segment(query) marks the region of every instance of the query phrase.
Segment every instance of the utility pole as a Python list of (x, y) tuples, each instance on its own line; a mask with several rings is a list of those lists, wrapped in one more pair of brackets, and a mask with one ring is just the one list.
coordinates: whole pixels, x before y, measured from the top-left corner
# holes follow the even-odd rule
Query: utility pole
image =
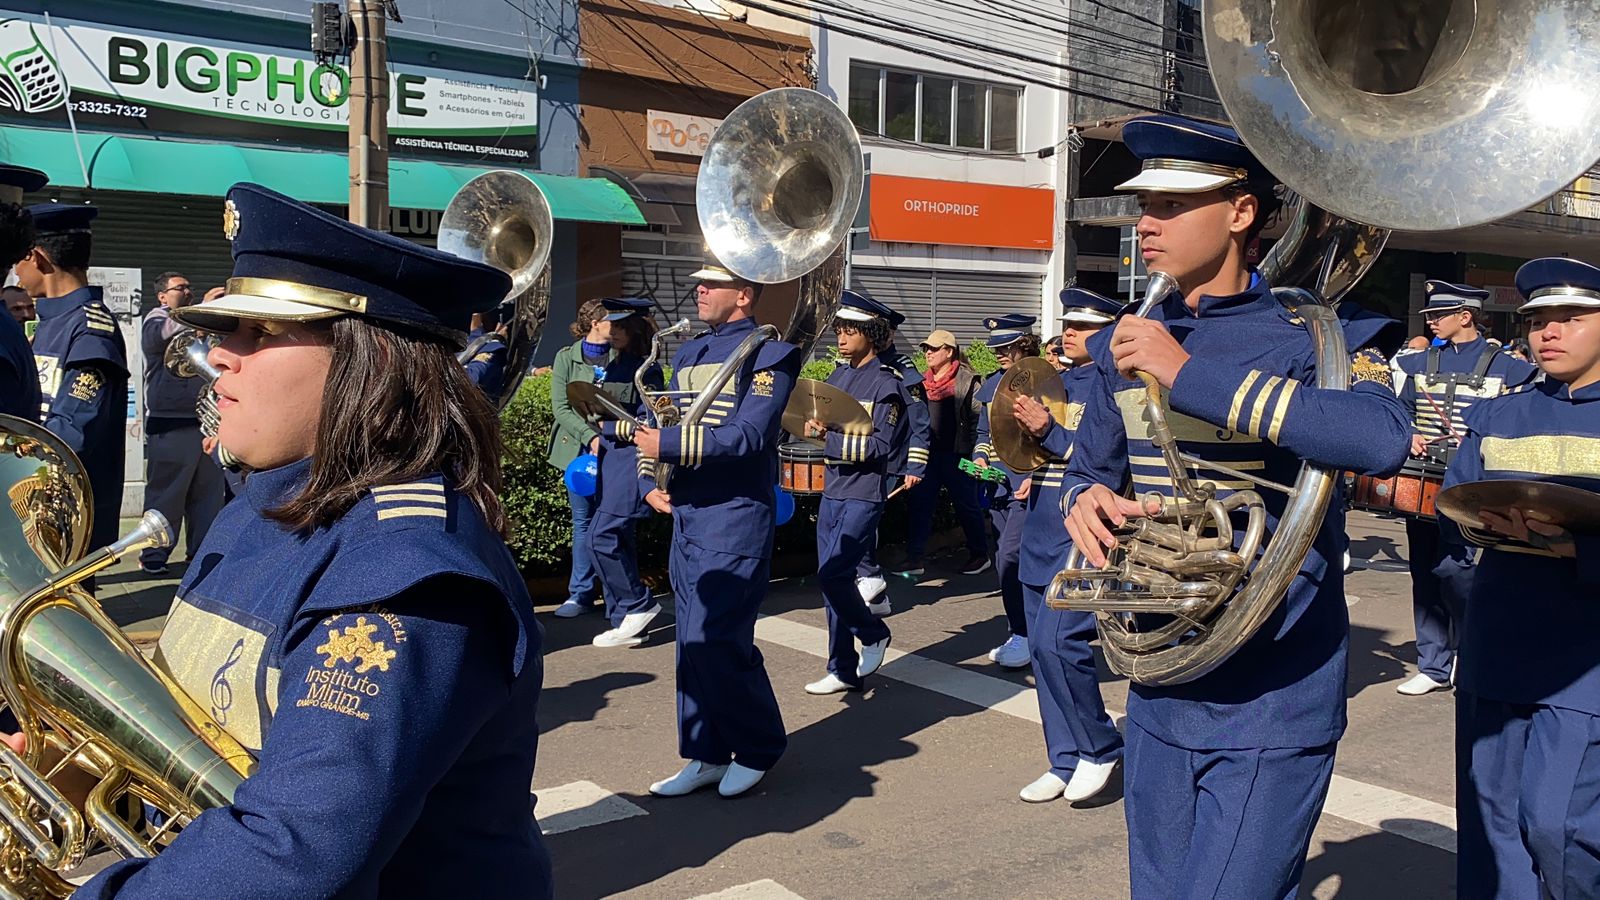
[(349, 0), (350, 17), (355, 33), (355, 42), (351, 57), (350, 113), (348, 135), (350, 174), (349, 220), (355, 224), (385, 232), (389, 230), (389, 196), (388, 135), (389, 85), (386, 37), (386, 16), (388, 5), (384, 0)]

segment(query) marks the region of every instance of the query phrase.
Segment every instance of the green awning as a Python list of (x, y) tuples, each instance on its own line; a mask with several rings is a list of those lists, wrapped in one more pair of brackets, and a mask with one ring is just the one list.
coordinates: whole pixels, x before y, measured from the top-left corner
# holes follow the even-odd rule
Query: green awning
[[(306, 202), (343, 206), (348, 200), (348, 159), (343, 153), (309, 150), (284, 150), (80, 132), (76, 137), (69, 131), (0, 126), (0, 161), (41, 169), (49, 174), (52, 186), (220, 197), (236, 182), (253, 181)], [(519, 169), (543, 189), (556, 219), (645, 225), (641, 211), (623, 189), (607, 179), (562, 176)], [(443, 209), (462, 184), (490, 169), (407, 159), (390, 159), (390, 204), (398, 208)]]

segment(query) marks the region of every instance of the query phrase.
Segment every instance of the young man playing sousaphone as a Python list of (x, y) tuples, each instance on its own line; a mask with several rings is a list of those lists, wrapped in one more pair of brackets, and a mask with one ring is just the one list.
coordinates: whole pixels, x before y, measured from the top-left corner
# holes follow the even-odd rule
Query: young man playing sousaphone
[[(1481, 529), (1464, 529), (1464, 537), (1484, 547), (1464, 609), (1457, 700), (1457, 808), (1460, 818), (1457, 885), (1461, 898), (1592, 899), (1600, 885), (1600, 608), (1600, 529), (1563, 526), (1531, 496), (1524, 502), (1476, 510)], [(1515, 276), (1533, 357), (1545, 375), (1476, 405), (1465, 415), (1463, 441), (1446, 474), (1440, 507), (1454, 486), (1493, 479), (1541, 482), (1600, 492), (1600, 269), (1577, 260), (1549, 258), (1526, 263)], [(1592, 522), (1600, 497), (1576, 494), (1576, 503)]]
[(817, 523), (818, 580), (825, 602), (828, 630), (828, 675), (804, 687), (809, 694), (824, 695), (862, 689), (865, 677), (879, 669), (890, 643), (890, 628), (871, 612), (856, 586), (856, 569), (877, 531), (893, 476), (891, 469), (898, 447), (904, 443), (908, 426), (898, 370), (877, 355), (889, 345), (889, 309), (871, 298), (846, 289), (833, 325), (844, 364), (837, 367), (826, 381), (859, 401), (872, 418), (872, 430), (864, 434), (851, 434), (814, 418), (806, 421), (804, 438), (823, 439), (828, 463)]
[[(1151, 493), (1172, 497), (1173, 481), (1152, 438), (1145, 385), (1133, 373), (1145, 372), (1157, 380), (1180, 451), (1282, 484), (1294, 483), (1303, 461), (1338, 470), (1385, 473), (1399, 469), (1409, 445), (1409, 421), (1390, 388), (1389, 369), (1374, 352), (1358, 351), (1350, 390), (1317, 389), (1314, 345), (1304, 321), (1279, 302), (1246, 260), (1247, 249), (1276, 205), (1273, 181), (1230, 129), (1161, 115), (1128, 122), (1123, 137), (1144, 168), (1120, 188), (1137, 192), (1143, 213), (1136, 227), (1146, 267), (1173, 276), (1180, 289), (1143, 318), (1127, 316), (1088, 342), (1096, 369), (1069, 469), (1068, 532), (1091, 566), (1103, 566), (1118, 541), (1111, 528), (1152, 512)], [(1344, 515), (1340, 504), (1331, 503), (1288, 590), (1259, 629), (1212, 671), (1172, 687), (1133, 683), (1129, 698), (1125, 755), (1132, 897), (1175, 897), (1288, 898), (1296, 894), (1311, 834), (1330, 784), (1336, 743), (1344, 731), (1348, 624), (1343, 588)], [(1220, 498), (1255, 484), (1202, 466), (1188, 469), (1192, 478), (1214, 484)], [(1263, 487), (1268, 548), (1289, 498)], [(1119, 493), (1131, 485), (1138, 502)]]

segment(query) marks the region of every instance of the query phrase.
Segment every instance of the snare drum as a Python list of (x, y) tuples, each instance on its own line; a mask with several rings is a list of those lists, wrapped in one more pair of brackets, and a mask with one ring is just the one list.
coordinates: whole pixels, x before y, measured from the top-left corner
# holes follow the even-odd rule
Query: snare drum
[(1351, 495), (1351, 505), (1360, 509), (1381, 512), (1392, 512), (1420, 518), (1436, 518), (1435, 499), (1442, 485), (1445, 468), (1422, 460), (1408, 459), (1400, 473), (1388, 478), (1356, 475)]
[(792, 494), (801, 495), (817, 495), (823, 492), (826, 467), (824, 449), (812, 443), (796, 439), (780, 444), (778, 450), (780, 463), (779, 483), (782, 488)]

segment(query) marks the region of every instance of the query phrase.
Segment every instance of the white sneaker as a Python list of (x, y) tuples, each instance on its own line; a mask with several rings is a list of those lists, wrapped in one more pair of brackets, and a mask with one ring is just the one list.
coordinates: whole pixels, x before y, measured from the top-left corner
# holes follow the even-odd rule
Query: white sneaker
[(743, 766), (736, 761), (729, 765), (719, 784), (719, 794), (726, 798), (736, 797), (754, 787), (767, 773), (763, 770), (759, 770)]
[(1068, 783), (1052, 772), (1047, 772), (1021, 790), (1018, 794), (1022, 800), (1032, 803), (1040, 803), (1054, 800), (1061, 796)]
[(720, 781), (729, 769), (728, 765), (713, 765), (699, 761), (691, 760), (680, 772), (668, 779), (651, 784), (649, 791), (654, 795), (668, 797), (683, 796)]
[(890, 601), (886, 592), (879, 595), (879, 602), (868, 602), (867, 607), (868, 611), (873, 615), (880, 618), (890, 615), (892, 611)]
[(1070, 802), (1078, 802), (1092, 798), (1105, 788), (1120, 763), (1120, 759), (1102, 763), (1095, 763), (1081, 758), (1071, 778), (1064, 788), (1062, 795), (1064, 799)]
[(857, 671), (858, 677), (864, 678), (876, 672), (882, 664), (890, 643), (890, 637), (879, 642), (862, 647)]
[(575, 600), (569, 599), (561, 604), (554, 612), (554, 615), (561, 618), (571, 618), (579, 616), (587, 611), (587, 605), (580, 603)]
[(641, 612), (629, 614), (624, 616), (620, 625), (614, 630), (620, 633), (622, 637), (631, 638), (641, 635), (652, 620), (660, 614), (662, 610), (659, 604), (654, 604)]
[(1004, 668), (1016, 669), (1029, 666), (1031, 661), (1029, 642), (1027, 636), (1011, 635), (1006, 642), (990, 651), (987, 658)]
[(880, 576), (859, 576), (855, 581), (857, 589), (864, 602), (871, 603), (881, 594), (887, 590), (888, 584), (886, 580)]
[(808, 694), (817, 695), (826, 695), (858, 690), (858, 688), (843, 681), (834, 674), (829, 672), (823, 679), (805, 685), (805, 690)]
[(1420, 696), (1435, 691), (1448, 689), (1451, 685), (1447, 682), (1438, 682), (1426, 674), (1420, 673), (1399, 684), (1396, 688), (1397, 693), (1408, 696)]

